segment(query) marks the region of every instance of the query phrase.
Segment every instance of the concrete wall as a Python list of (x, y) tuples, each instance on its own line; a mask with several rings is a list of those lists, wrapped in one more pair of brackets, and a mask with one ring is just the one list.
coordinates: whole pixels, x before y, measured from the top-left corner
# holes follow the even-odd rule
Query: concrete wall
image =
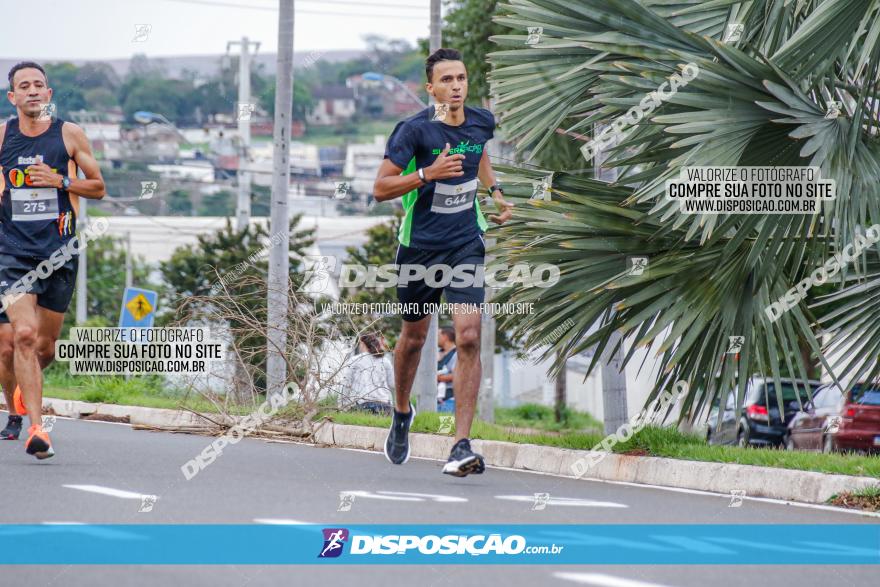
[[(555, 395), (555, 383), (546, 375), (552, 361), (525, 362), (517, 361), (512, 353), (499, 353), (495, 359), (496, 391), (497, 406), (509, 407), (525, 403), (539, 403), (553, 406)], [(602, 383), (601, 370), (598, 366), (588, 377), (586, 373), (592, 355), (577, 357), (568, 361), (567, 378), (567, 402), (569, 407), (590, 413), (601, 421), (604, 416), (602, 401)], [(626, 369), (628, 414), (632, 416), (642, 410), (659, 374), (659, 365), (654, 358), (657, 346), (647, 349), (638, 349)], [(626, 340), (627, 350), (633, 341)]]

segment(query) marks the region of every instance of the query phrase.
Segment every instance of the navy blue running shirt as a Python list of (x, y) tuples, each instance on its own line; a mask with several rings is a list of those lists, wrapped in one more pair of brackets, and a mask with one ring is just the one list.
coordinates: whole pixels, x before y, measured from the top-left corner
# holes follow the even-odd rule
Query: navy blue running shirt
[(66, 190), (51, 187), (33, 187), (26, 169), (30, 166), (36, 164), (38, 155), (55, 172), (65, 176), (76, 177), (76, 165), (67, 152), (62, 136), (63, 119), (55, 119), (46, 131), (35, 137), (31, 137), (21, 134), (17, 117), (7, 121), (5, 134), (0, 152), (0, 168), (2, 172), (2, 199), (0, 203), (0, 253), (16, 256), (46, 259), (55, 251), (72, 239), (76, 230), (76, 216), (75, 207), (78, 203), (78, 196), (69, 194)]
[(435, 180), (403, 196), (403, 203), (405, 214), (398, 236), (401, 245), (422, 249), (437, 250), (453, 248), (469, 242), (486, 230), (487, 224), (476, 199), (479, 163), (488, 142), (494, 135), (495, 119), (489, 110), (464, 106), (465, 121), (459, 126), (452, 126), (440, 121), (432, 121), (434, 110), (432, 106), (397, 124), (388, 140), (384, 157), (408, 173), (430, 166), (449, 142), (450, 148), (449, 155), (462, 154), (466, 158), (461, 162), (464, 175), (447, 179)]

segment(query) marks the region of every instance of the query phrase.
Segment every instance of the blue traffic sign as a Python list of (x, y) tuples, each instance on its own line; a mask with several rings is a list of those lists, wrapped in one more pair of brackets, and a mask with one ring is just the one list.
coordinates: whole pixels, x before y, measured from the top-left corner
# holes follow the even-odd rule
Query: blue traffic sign
[(156, 309), (158, 304), (158, 293), (155, 291), (131, 287), (127, 287), (124, 292), (120, 314), (119, 328), (151, 328), (154, 322)]

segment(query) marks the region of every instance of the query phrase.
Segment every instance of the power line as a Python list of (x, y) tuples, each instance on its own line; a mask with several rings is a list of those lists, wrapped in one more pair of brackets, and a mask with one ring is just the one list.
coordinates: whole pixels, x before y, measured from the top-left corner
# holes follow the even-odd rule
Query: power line
[[(171, 2), (200, 5), (204, 6), (237, 8), (277, 12), (277, 9), (272, 7), (241, 4), (229, 2), (223, 2), (203, 0), (163, 0), (167, 2)], [(361, 13), (347, 12), (334, 12), (311, 10), (297, 10), (297, 12), (305, 14), (364, 17), (395, 18), (415, 20), (425, 20), (420, 16), (410, 16), (394, 14)], [(371, 6), (379, 6), (396, 8), (404, 8), (403, 6), (395, 5), (382, 5), (374, 4)], [(321, 3), (332, 3), (326, 1)], [(417, 8), (415, 7), (405, 7), (408, 8)]]
[[(423, 5), (413, 4), (390, 4), (369, 2), (369, 7), (380, 7), (399, 8), (421, 10), (428, 8)], [(303, 2), (321, 4), (332, 4), (352, 6), (352, 5), (361, 7), (365, 4), (349, 0), (299, 0)]]

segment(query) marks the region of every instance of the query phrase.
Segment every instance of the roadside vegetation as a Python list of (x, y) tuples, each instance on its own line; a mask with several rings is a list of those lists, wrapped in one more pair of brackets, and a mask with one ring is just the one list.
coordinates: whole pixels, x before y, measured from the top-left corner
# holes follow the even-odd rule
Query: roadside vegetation
[(851, 492), (846, 492), (833, 496), (827, 501), (831, 505), (854, 509), (858, 509), (876, 512), (880, 510), (880, 485)]

